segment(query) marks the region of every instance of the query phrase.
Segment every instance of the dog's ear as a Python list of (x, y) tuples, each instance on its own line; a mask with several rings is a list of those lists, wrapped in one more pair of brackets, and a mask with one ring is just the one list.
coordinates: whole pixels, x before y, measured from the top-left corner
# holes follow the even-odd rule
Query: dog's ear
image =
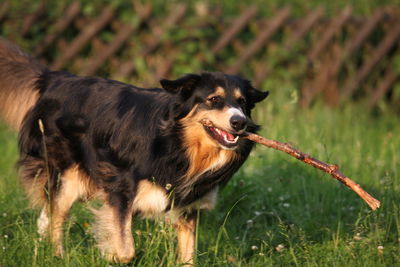
[(249, 115), (252, 108), (253, 109), (254, 108), (256, 103), (260, 102), (266, 98), (269, 94), (269, 91), (261, 91), (253, 87), (250, 81), (244, 79), (246, 91), (246, 98), (248, 99), (247, 106), (247, 111)]
[(261, 91), (252, 87), (251, 91), (250, 89), (249, 92), (249, 96), (252, 102), (255, 103), (261, 102), (263, 100), (269, 95), (269, 91)]
[(176, 80), (170, 80), (164, 79), (160, 80), (160, 83), (163, 89), (170, 93), (175, 94), (180, 93), (184, 96), (186, 96), (190, 95), (194, 88), (197, 86), (201, 79), (201, 76), (196, 74), (188, 74)]
[(254, 88), (249, 80), (244, 80), (246, 89), (246, 94), (248, 99), (254, 104), (260, 102), (266, 98), (269, 94), (269, 91), (262, 91), (255, 88)]

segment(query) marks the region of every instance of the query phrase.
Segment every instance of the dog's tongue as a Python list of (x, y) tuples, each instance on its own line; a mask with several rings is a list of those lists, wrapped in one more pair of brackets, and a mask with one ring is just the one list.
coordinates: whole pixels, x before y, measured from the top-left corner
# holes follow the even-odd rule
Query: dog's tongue
[(228, 141), (233, 141), (231, 142), (235, 141), (235, 137), (231, 134), (227, 132), (223, 131), (221, 131), (223, 136), (225, 136)]

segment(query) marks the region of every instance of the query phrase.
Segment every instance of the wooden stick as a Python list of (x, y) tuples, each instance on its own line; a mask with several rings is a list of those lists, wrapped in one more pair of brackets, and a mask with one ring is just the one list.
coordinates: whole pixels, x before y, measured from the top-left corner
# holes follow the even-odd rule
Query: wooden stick
[(380, 201), (376, 199), (363, 190), (360, 185), (356, 183), (346, 176), (339, 171), (339, 167), (336, 165), (331, 165), (313, 158), (310, 156), (296, 149), (288, 143), (282, 143), (278, 141), (268, 139), (260, 136), (256, 134), (248, 132), (242, 137), (252, 141), (274, 149), (282, 151), (304, 162), (329, 174), (334, 178), (338, 180), (345, 185), (354, 191), (370, 206), (373, 211), (380, 207)]

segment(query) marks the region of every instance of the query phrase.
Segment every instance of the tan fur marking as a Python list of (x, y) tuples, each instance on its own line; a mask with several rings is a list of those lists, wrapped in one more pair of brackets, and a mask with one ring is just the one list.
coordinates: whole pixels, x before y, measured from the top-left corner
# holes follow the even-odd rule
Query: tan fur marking
[(93, 227), (94, 235), (97, 241), (97, 245), (104, 256), (107, 260), (122, 263), (129, 263), (135, 255), (134, 241), (131, 233), (132, 211), (126, 214), (125, 221), (121, 224), (118, 215), (117, 210), (106, 202), (105, 202), (100, 210), (91, 210), (97, 218), (94, 226)]
[[(236, 155), (234, 151), (222, 149), (206, 132), (203, 126), (200, 122), (203, 118), (207, 118), (213, 121), (216, 125), (218, 127), (220, 119), (218, 118), (218, 114), (223, 115), (223, 120), (226, 120), (224, 111), (201, 111), (193, 112), (193, 109), (190, 114), (180, 121), (184, 127), (184, 145), (187, 149), (187, 154), (190, 160), (190, 165), (189, 169), (183, 178), (182, 194), (184, 195), (189, 193), (191, 189), (191, 185), (195, 182), (197, 177), (209, 170), (217, 169), (233, 159)], [(221, 127), (223, 129), (227, 129), (222, 127)]]
[(32, 57), (25, 53), (12, 43), (4, 39), (0, 38), (0, 112), (11, 126), (18, 130), (25, 115), (37, 101), (38, 97), (38, 93), (35, 88), (37, 87), (36, 83), (40, 75), (43, 71), (46, 68), (38, 62)]
[[(65, 171), (60, 178), (61, 180), (61, 187), (51, 200), (50, 206), (47, 204), (42, 210), (41, 215), (38, 220), (38, 231), (42, 236), (49, 232), (51, 241), (54, 246), (55, 254), (59, 256), (62, 256), (64, 252), (63, 245), (63, 224), (74, 202), (80, 198), (84, 197), (86, 198), (90, 191), (87, 177), (82, 174), (76, 166)], [(50, 209), (50, 215), (48, 212)], [(48, 229), (46, 230), (46, 225)]]
[(244, 96), (242, 94), (240, 90), (241, 89), (236, 88), (234, 90), (233, 96), (234, 94), (235, 99), (238, 99)]
[(178, 246), (178, 260), (180, 263), (184, 263), (184, 266), (193, 266), (194, 261), (193, 260), (194, 255), (195, 251), (195, 243), (196, 221), (196, 215), (188, 219), (184, 218), (180, 218), (180, 220), (174, 225), (177, 230)]
[[(26, 193), (32, 207), (40, 207), (40, 208), (44, 207), (47, 201), (48, 201), (47, 196), (45, 192), (45, 188), (47, 181), (47, 175), (45, 175), (45, 170), (42, 168), (35, 169), (37, 168), (36, 161), (35, 162), (27, 163), (23, 165), (20, 169), (19, 174), (21, 181)], [(30, 176), (32, 169), (35, 171), (35, 176), (33, 177)]]
[(225, 97), (225, 89), (219, 86), (217, 88), (216, 86), (215, 92), (208, 97), (217, 96)]
[(134, 210), (139, 211), (145, 217), (152, 218), (156, 218), (163, 214), (168, 204), (168, 197), (166, 193), (166, 190), (159, 186), (147, 180), (141, 180), (138, 186), (137, 192), (134, 201), (133, 206)]
[(68, 190), (67, 194), (72, 197), (84, 198), (84, 199), (93, 197), (98, 189), (91, 183), (89, 178), (82, 172), (81, 172), (77, 166), (73, 166), (75, 167), (66, 170), (62, 176), (62, 186)]
[[(34, 207), (39, 207), (41, 208), (45, 206), (49, 200), (45, 189), (48, 179), (44, 168), (37, 168), (40, 164), (41, 161), (33, 161), (30, 163), (26, 163), (21, 167), (19, 175), (31, 204)], [(61, 176), (61, 180), (64, 188), (69, 188), (65, 190), (73, 190), (72, 194), (78, 194), (80, 198), (89, 198), (96, 197), (98, 190), (90, 181), (90, 179), (75, 166), (74, 166), (64, 172)], [(32, 169), (36, 173), (34, 177), (31, 177)]]
[(15, 129), (19, 129), (23, 119), (25, 115), (28, 111), (36, 102), (38, 98), (38, 94), (36, 91), (32, 91), (31, 87), (35, 86), (33, 85), (25, 89), (21, 88), (20, 92), (11, 91), (1, 96), (2, 100), (3, 107), (4, 113), (4, 117), (8, 124), (12, 126)]
[(195, 242), (196, 222), (197, 216), (195, 215), (190, 218), (185, 218), (183, 215), (185, 212), (195, 214), (196, 210), (201, 209), (210, 209), (214, 208), (216, 201), (218, 193), (218, 187), (211, 191), (202, 198), (187, 206), (178, 209), (174, 209), (170, 211), (166, 214), (166, 222), (172, 222), (177, 230), (178, 246), (178, 260), (180, 263), (184, 263), (184, 266), (193, 266), (194, 262), (195, 248)]

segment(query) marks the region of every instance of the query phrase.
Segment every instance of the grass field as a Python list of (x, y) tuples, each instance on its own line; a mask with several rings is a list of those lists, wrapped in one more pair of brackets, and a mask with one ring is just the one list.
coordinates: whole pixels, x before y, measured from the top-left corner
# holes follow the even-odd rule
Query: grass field
[[(400, 266), (400, 180), (399, 176), (400, 152), (400, 119), (394, 115), (387, 114), (376, 116), (369, 115), (360, 107), (352, 106), (334, 110), (321, 107), (299, 112), (292, 105), (276, 106), (268, 105), (257, 112), (258, 121), (263, 125), (262, 135), (282, 141), (289, 141), (302, 150), (321, 160), (340, 165), (343, 172), (362, 185), (364, 189), (382, 201), (382, 207), (376, 212), (370, 211), (367, 205), (354, 193), (325, 174), (280, 152), (258, 146), (247, 162), (222, 192), (216, 209), (199, 217), (197, 266)], [(0, 125), (0, 263), (1, 267), (12, 266), (111, 266), (100, 255), (90, 234), (92, 219), (84, 204), (76, 205), (65, 227), (66, 237), (64, 241), (67, 253), (64, 259), (54, 258), (47, 242), (39, 242), (36, 230), (37, 211), (30, 209), (16, 177), (15, 163), (17, 159), (16, 135)], [(170, 226), (145, 220), (134, 219), (134, 234), (137, 256), (131, 266), (175, 266), (175, 243)]]

